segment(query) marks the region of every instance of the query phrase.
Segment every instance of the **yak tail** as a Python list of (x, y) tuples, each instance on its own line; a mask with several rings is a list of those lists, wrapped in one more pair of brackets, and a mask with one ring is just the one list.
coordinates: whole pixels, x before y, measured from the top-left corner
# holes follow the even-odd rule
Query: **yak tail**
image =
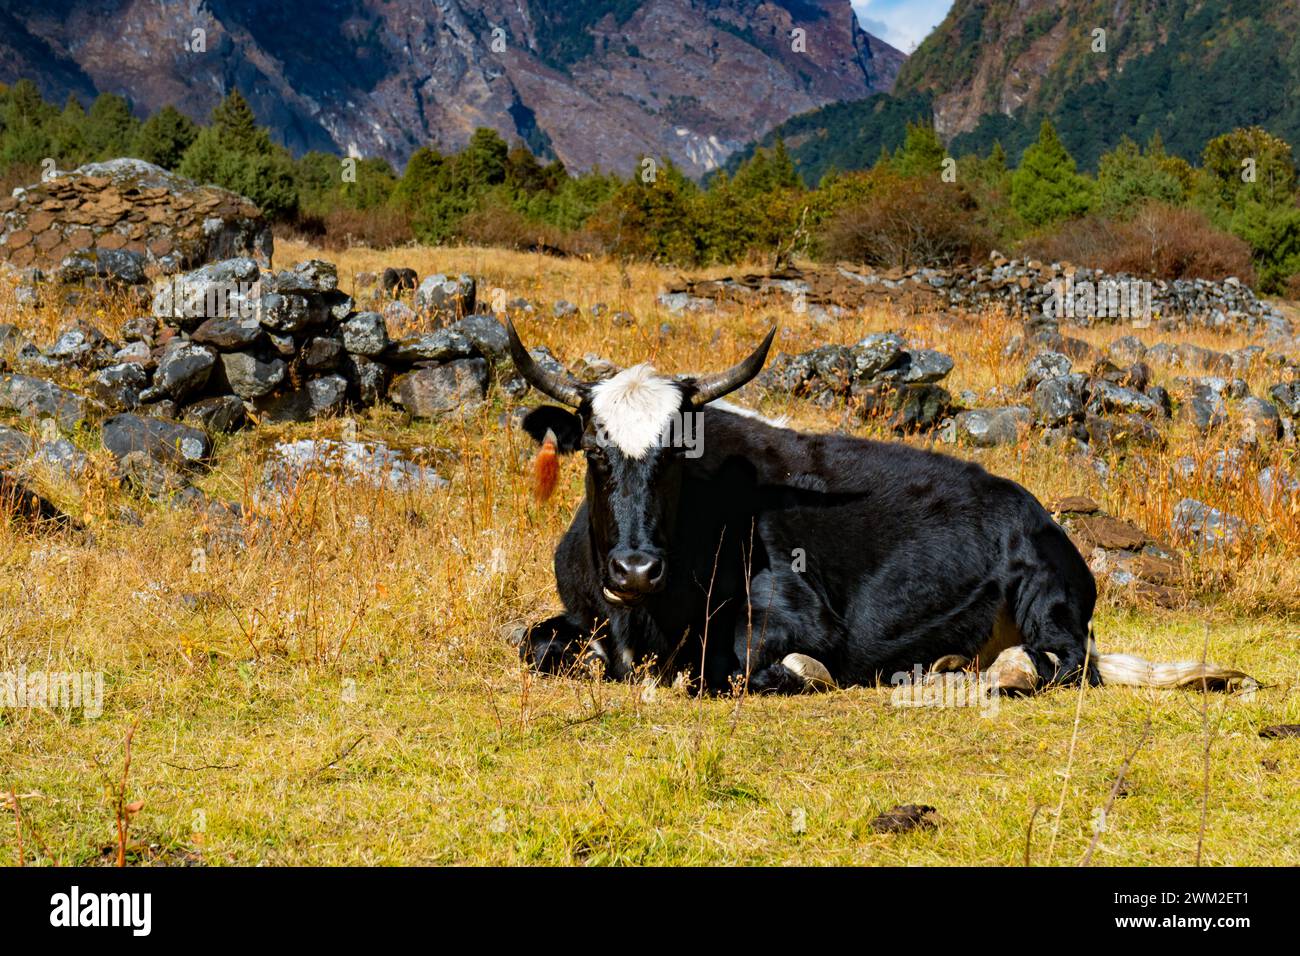
[(1116, 653), (1098, 654), (1094, 643), (1092, 655), (1103, 684), (1138, 687), (1179, 688), (1225, 691), (1254, 689), (1259, 686), (1257, 681), (1241, 671), (1202, 661), (1154, 662), (1132, 655)]

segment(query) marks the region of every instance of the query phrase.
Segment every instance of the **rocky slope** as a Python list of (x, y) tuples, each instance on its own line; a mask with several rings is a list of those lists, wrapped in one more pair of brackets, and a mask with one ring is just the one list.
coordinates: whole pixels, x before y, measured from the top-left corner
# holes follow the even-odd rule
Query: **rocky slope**
[[(904, 63), (891, 96), (838, 104), (797, 117), (768, 132), (761, 145), (783, 136), (800, 170), (813, 182), (828, 168), (850, 169), (872, 164), (883, 146), (893, 149), (901, 142), (904, 122), (933, 113), (934, 125), (954, 153), (984, 153), (998, 140), (1014, 162), (1037, 135), (1042, 117), (1051, 117), (1064, 143), (1084, 169), (1095, 170), (1098, 157), (1127, 136), (1144, 143), (1158, 131), (1170, 153), (1195, 161), (1208, 139), (1240, 126), (1259, 125), (1291, 142), (1300, 141), (1300, 103), (1293, 93), (1300, 81), (1300, 6), (1251, 0), (956, 0), (946, 18)], [(735, 165), (748, 152), (741, 150), (730, 161)]]
[[(792, 115), (835, 101), (860, 98), (891, 87), (904, 56), (860, 28), (848, 0), (587, 0), (557, 4), (534, 0), (333, 0), (322, 3), (219, 0), (198, 4), (132, 0), (54, 0), (36, 7), (0, 0), (0, 83), (26, 76), (38, 81), (48, 98), (106, 90), (128, 96), (142, 112), (170, 104), (203, 118), (225, 91), (237, 85), (292, 150), (320, 148), (383, 156), (399, 165), (419, 145), (457, 148), (481, 124), (560, 157), (572, 170), (598, 166), (626, 171), (642, 154), (667, 155), (693, 175), (707, 172), (750, 139)], [(804, 52), (792, 51), (791, 32), (805, 30)], [(203, 51), (194, 51), (194, 30), (203, 30)]]

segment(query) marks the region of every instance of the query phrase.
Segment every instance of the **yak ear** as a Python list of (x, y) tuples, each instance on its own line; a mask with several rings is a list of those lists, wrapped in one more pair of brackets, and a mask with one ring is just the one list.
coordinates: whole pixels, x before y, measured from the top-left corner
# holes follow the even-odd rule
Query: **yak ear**
[(525, 416), (522, 422), (523, 429), (539, 444), (543, 442), (548, 431), (555, 435), (557, 451), (562, 454), (572, 453), (580, 448), (583, 431), (583, 425), (579, 416), (569, 409), (552, 405), (544, 405), (534, 409)]

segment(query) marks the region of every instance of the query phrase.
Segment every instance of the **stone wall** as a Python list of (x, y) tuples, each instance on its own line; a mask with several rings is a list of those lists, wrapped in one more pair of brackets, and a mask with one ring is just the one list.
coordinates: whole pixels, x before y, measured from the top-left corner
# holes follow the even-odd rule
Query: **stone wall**
[(227, 190), (198, 184), (140, 160), (118, 159), (54, 175), (44, 181), (14, 190), (13, 194), (0, 200), (0, 259), (20, 268), (34, 267), (75, 281), (95, 276), (136, 284), (160, 274), (172, 274), (219, 259), (250, 255), (269, 263), (273, 249), (272, 230), (254, 203)]

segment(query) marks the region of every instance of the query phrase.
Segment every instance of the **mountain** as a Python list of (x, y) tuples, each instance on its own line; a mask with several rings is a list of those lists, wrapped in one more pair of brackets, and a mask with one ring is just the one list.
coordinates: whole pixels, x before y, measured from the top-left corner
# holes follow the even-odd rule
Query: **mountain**
[[(383, 157), (399, 166), (422, 144), (450, 150), (464, 144), (476, 126), (488, 126), (580, 171), (599, 166), (627, 173), (641, 155), (667, 156), (692, 176), (707, 173), (763, 130), (822, 104), (861, 98), (891, 88), (905, 55), (862, 30), (848, 0), (110, 0), (47, 0), (40, 4), (0, 0), (0, 83), (28, 76), (52, 99), (112, 92), (126, 96), (141, 114), (170, 104), (202, 120), (226, 92), (237, 85), (265, 123), (295, 152), (320, 149)], [(802, 51), (792, 50), (794, 30), (803, 29)], [(201, 30), (201, 52), (194, 49), (195, 30)]]
[[(1300, 145), (1300, 4), (1257, 0), (956, 0), (947, 17), (902, 66), (891, 97), (874, 97), (796, 117), (766, 134), (763, 144), (783, 135), (800, 170), (855, 168), (874, 163), (881, 143), (901, 142), (903, 121), (927, 110), (952, 153), (986, 152), (998, 140), (1014, 162), (1037, 134), (1042, 118), (1051, 117), (1062, 139), (1083, 168), (1095, 169), (1097, 158), (1127, 136), (1143, 143), (1158, 131), (1170, 152), (1196, 161), (1206, 140), (1239, 126), (1257, 125)], [(862, 143), (875, 145), (874, 151), (862, 152)]]

